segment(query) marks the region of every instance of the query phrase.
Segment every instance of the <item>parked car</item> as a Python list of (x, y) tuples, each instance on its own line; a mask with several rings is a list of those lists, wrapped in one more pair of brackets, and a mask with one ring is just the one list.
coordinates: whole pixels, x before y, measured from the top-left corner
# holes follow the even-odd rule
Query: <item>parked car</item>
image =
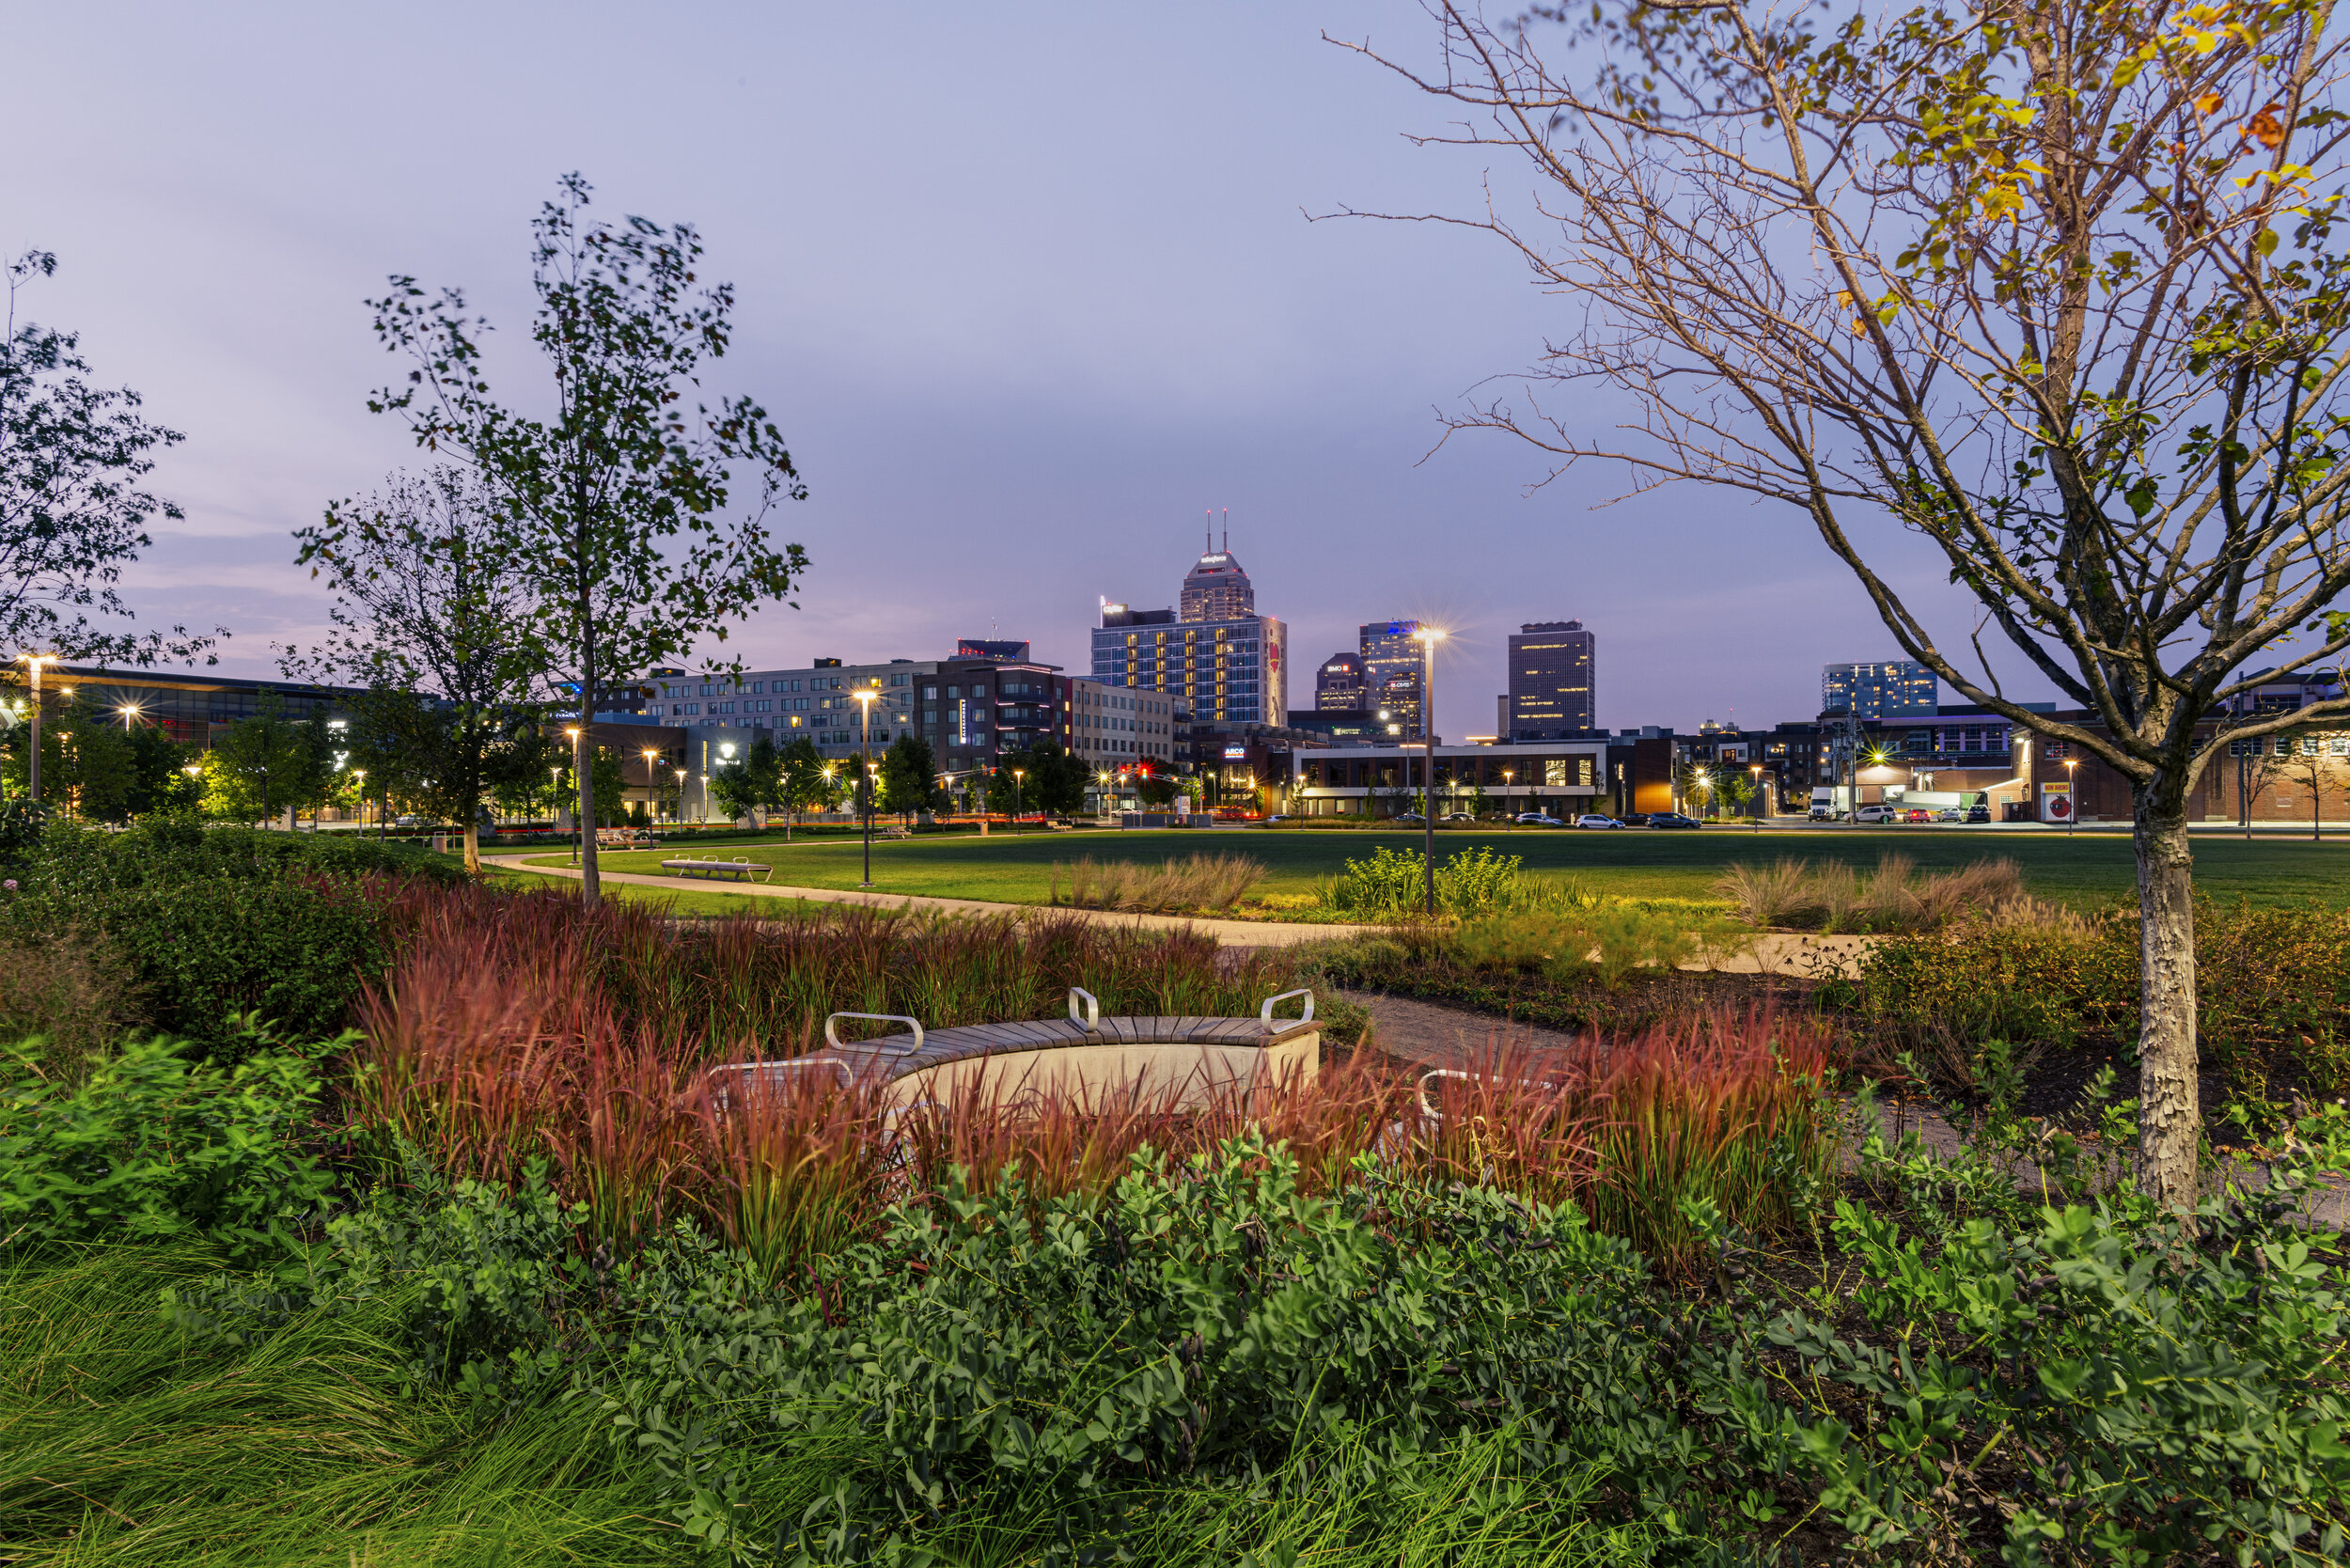
[(1519, 825), (1559, 826), (1565, 825), (1561, 821), (1541, 812), (1526, 812), (1517, 816), (1514, 820)]
[(1599, 813), (1585, 813), (1577, 816), (1574, 825), (1579, 828), (1591, 829), (1620, 829), (1623, 824), (1613, 818)]
[(1969, 823), (1987, 823), (1992, 820), (1990, 808), (1987, 803), (1979, 803), (1966, 808), (1965, 821)]
[(1644, 827), (1650, 824), (1651, 817), (1650, 813), (1629, 812), (1616, 819), (1622, 826), (1629, 828), (1636, 827)]
[(1860, 823), (1882, 823), (1899, 820), (1900, 808), (1881, 804), (1870, 804), (1859, 807), (1854, 819)]
[(1648, 820), (1648, 825), (1653, 828), (1663, 829), (1699, 829), (1702, 824), (1697, 820), (1676, 812), (1652, 813)]
[(1900, 820), (1912, 823), (1931, 823), (1935, 819), (1933, 809), (1922, 808), (1911, 808), (1903, 812)]
[(1958, 823), (1964, 821), (1964, 814), (1958, 807), (1943, 808), (1936, 813), (1934, 820), (1944, 823)]
[(1418, 811), (1406, 811), (1391, 817), (1388, 821), (1399, 824), (1422, 825), (1426, 819)]
[(1477, 820), (1474, 814), (1467, 811), (1457, 810), (1442, 815), (1438, 820), (1444, 823), (1472, 823)]

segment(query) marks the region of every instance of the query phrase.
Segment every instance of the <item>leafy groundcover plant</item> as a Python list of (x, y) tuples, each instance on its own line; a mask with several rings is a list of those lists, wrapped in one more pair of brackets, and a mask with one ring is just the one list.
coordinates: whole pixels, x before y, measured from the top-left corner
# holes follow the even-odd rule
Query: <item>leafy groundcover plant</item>
[[(258, 1351), (304, 1325), (394, 1298), (418, 1385), (455, 1387), (487, 1414), (568, 1404), (603, 1432), (617, 1464), (653, 1478), (676, 1533), (747, 1561), (916, 1561), (986, 1546), (1008, 1560), (1098, 1560), (1154, 1539), (1205, 1497), (1298, 1508), (1329, 1487), (1402, 1486), (1475, 1449), (1515, 1478), (1557, 1478), (1581, 1515), (1632, 1523), (1615, 1542), (1641, 1560), (1764, 1560), (1790, 1550), (1856, 1549), (1890, 1561), (2310, 1563), (2338, 1560), (2350, 1511), (2350, 1447), (2342, 1443), (2341, 1237), (2293, 1220), (2314, 1181), (2344, 1165), (2344, 1121), (2336, 1111), (2278, 1158), (2265, 1192), (2207, 1201), (2194, 1235), (2123, 1188), (2092, 1204), (2039, 1206), (1980, 1159), (1949, 1164), (1871, 1139), (1855, 1193), (1820, 1217), (1822, 1252), (1777, 1258), (1698, 1203), (1714, 1258), (1696, 1288), (1673, 1288), (1579, 1215), (1461, 1182), (1389, 1178), (1370, 1156), (1339, 1192), (1311, 1195), (1284, 1150), (1243, 1137), (1181, 1165), (1144, 1151), (1106, 1192), (1043, 1194), (1018, 1178), (916, 1194), (792, 1289), (767, 1288), (741, 1257), (684, 1230), (621, 1259), (579, 1244), (586, 1218), (527, 1182), (518, 1193), (423, 1179), (340, 1223), (301, 1283), (224, 1278), (172, 1296), (173, 1318), (200, 1341), (233, 1337)], [(829, 1456), (811, 1491), (808, 1454)]]

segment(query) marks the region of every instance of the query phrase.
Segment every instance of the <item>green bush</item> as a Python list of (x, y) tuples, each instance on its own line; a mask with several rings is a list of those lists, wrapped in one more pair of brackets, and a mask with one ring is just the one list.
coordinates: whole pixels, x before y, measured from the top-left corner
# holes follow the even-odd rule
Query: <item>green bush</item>
[[(983, 1191), (956, 1179), (891, 1211), (883, 1231), (788, 1292), (763, 1288), (738, 1257), (679, 1231), (628, 1259), (579, 1255), (577, 1223), (534, 1180), (519, 1195), (423, 1179), (388, 1186), (342, 1222), (305, 1283), (221, 1280), (173, 1295), (167, 1312), (191, 1334), (251, 1344), (368, 1304), (391, 1305), (413, 1377), (450, 1384), (498, 1408), (566, 1399), (597, 1416), (615, 1454), (660, 1478), (682, 1532), (713, 1547), (806, 1563), (915, 1560), (1001, 1517), (1019, 1521), (1022, 1560), (1102, 1560), (1185, 1517), (1186, 1497), (1235, 1495), (1277, 1509), (1343, 1485), (1402, 1484), (1435, 1457), (1481, 1447), (1532, 1486), (1561, 1485), (1592, 1515), (1633, 1525), (1656, 1561), (1764, 1561), (1794, 1529), (1874, 1561), (2314, 1564), (2342, 1560), (2350, 1512), (2342, 1237), (2295, 1217), (2324, 1179), (2344, 1168), (2350, 1118), (2339, 1109), (2305, 1123), (2256, 1191), (2206, 1200), (2192, 1231), (2122, 1185), (2090, 1207), (2044, 1207), (1992, 1158), (1865, 1142), (1854, 1176), (1873, 1205), (1840, 1204), (1818, 1266), (1753, 1271), (1745, 1238), (1702, 1202), (1688, 1215), (1714, 1252), (1709, 1290), (1664, 1291), (1624, 1244), (1598, 1236), (1578, 1217), (1468, 1184), (1363, 1178), (1332, 1200), (1306, 1196), (1286, 1151), (1244, 1143), (1180, 1171), (1146, 1153), (1106, 1195), (1049, 1197), (1007, 1179)], [(744, 1537), (777, 1453), (829, 1456), (814, 1502), (773, 1537)]]
[[(1898, 1041), (1943, 1031), (1966, 1047), (1996, 1040), (2069, 1046), (2087, 1039), (2128, 1045), (2137, 1035), (2139, 968), (2137, 919), (2118, 916), (2068, 928), (1966, 922), (1947, 933), (1888, 938), (1862, 957), (1856, 1004), (1871, 1025)], [(2203, 1052), (2225, 1070), (2238, 1093), (2257, 1096), (2286, 1088), (2330, 1094), (2350, 1087), (2350, 913), (2313, 905), (2299, 909), (2232, 908), (2203, 901), (2195, 908), (2200, 1035)]]
[(274, 1260), (286, 1250), (293, 1229), (320, 1204), (331, 1184), (330, 1173), (302, 1145), (320, 1105), (319, 1063), (328, 1047), (291, 1050), (261, 1041), (233, 1068), (195, 1059), (187, 1043), (159, 1038), (128, 1043), (91, 1064), (87, 1077), (72, 1085), (44, 1075), (39, 1041), (11, 1045), (0, 1058), (0, 1243), (16, 1247), (105, 1239), (146, 1241), (204, 1235), (244, 1255)]
[(31, 947), (46, 933), (70, 926), (99, 933), (129, 963), (138, 1022), (152, 1029), (222, 1050), (245, 1038), (232, 1019), (257, 1012), (287, 1038), (326, 1038), (344, 1028), (362, 982), (380, 973), (389, 952), (398, 898), (407, 887), (462, 883), (462, 873), (447, 862), (408, 847), (357, 839), (203, 827), (188, 820), (163, 820), (116, 833), (52, 823), (18, 876), (19, 891), (0, 896), (0, 947)]

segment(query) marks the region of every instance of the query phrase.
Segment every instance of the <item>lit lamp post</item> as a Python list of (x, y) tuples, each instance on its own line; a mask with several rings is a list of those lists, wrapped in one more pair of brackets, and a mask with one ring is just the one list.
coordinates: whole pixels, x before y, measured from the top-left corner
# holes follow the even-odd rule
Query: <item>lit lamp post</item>
[(872, 816), (871, 764), (870, 750), (870, 721), (872, 702), (879, 694), (871, 687), (856, 689), (853, 695), (859, 704), (860, 719), (861, 757), (864, 768), (863, 787), (863, 847), (864, 864), (862, 887), (871, 887), (870, 860)]
[(1014, 779), (1011, 829), (1016, 835), (1021, 818), (1021, 791), (1026, 770), (1012, 769), (1012, 776)]
[(30, 713), (29, 799), (36, 804), (40, 800), (40, 787), (42, 704), (41, 672), (44, 663), (55, 662), (55, 656), (25, 654), (22, 656), (29, 666), (31, 698)]
[(658, 810), (658, 794), (654, 760), (659, 754), (657, 748), (643, 748), (642, 757), (645, 763), (648, 793), (650, 798), (649, 805), (649, 818)]
[(2067, 798), (2069, 807), (2068, 828), (2068, 837), (2076, 834), (2080, 814), (2080, 803), (2075, 785), (2077, 761), (2067, 758), (2065, 764), (2068, 781)]
[(1501, 771), (1504, 781), (1503, 803), (1507, 831), (1513, 832), (1516, 819), (1515, 803), (1510, 792), (1514, 778), (1514, 769), (1505, 768)]
[(352, 769), (352, 775), (358, 796), (358, 836), (363, 839), (366, 797), (365, 792), (365, 769)]
[(1434, 872), (1434, 758), (1433, 662), (1435, 646), (1447, 635), (1441, 630), (1423, 628), (1412, 634), (1423, 646), (1423, 677), (1421, 702), (1423, 755), (1423, 811), (1426, 912), (1433, 918), (1436, 913), (1436, 898)]
[(1758, 764), (1749, 766), (1753, 780), (1753, 795), (1755, 822), (1755, 831), (1759, 834), (1762, 819), (1762, 799), (1761, 782), (1762, 767)]
[(1098, 774), (1098, 782), (1100, 787), (1101, 815), (1106, 817), (1114, 813), (1115, 806), (1114, 799), (1111, 792), (1112, 775), (1105, 770)]

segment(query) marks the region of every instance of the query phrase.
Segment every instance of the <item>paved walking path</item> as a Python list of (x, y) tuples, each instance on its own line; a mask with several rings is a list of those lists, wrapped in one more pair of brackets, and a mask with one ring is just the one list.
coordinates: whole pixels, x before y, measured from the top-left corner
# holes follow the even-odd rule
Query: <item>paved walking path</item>
[[(760, 897), (964, 915), (1026, 915), (1031, 913), (1073, 916), (1092, 923), (1165, 931), (1188, 929), (1211, 935), (1222, 946), (1281, 947), (1353, 935), (1374, 928), (1345, 924), (1302, 924), (1223, 919), (1010, 903), (959, 899), (875, 893), (851, 889), (823, 889), (744, 882), (724, 884), (605, 870), (599, 873), (603, 882), (656, 887), (672, 892), (714, 889)], [(482, 855), (483, 863), (513, 870), (579, 880), (583, 873), (575, 868), (528, 864), (529, 855)]]

